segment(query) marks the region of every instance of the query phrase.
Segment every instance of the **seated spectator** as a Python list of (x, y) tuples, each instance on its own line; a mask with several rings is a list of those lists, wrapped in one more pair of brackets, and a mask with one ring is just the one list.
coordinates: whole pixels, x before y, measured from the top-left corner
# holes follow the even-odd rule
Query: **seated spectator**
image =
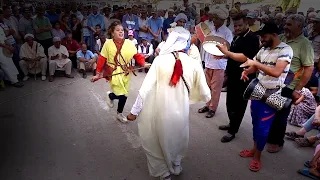
[[(154, 52), (153, 45), (146, 40), (146, 38), (142, 38), (142, 42), (141, 43), (138, 47), (138, 53), (144, 54), (145, 58), (145, 61), (152, 64), (152, 63), (154, 59), (155, 58), (153, 54), (154, 54)], [(148, 71), (148, 69), (145, 69), (146, 74)], [(142, 72), (142, 70), (139, 70), (139, 72)]]
[(43, 81), (46, 80), (47, 62), (47, 56), (45, 55), (43, 46), (39, 43), (35, 41), (34, 40), (34, 35), (30, 34), (25, 34), (24, 38), (26, 42), (21, 46), (20, 53), (20, 59), (21, 59), (19, 63), (20, 67), (23, 72), (24, 76), (23, 80), (26, 81), (29, 79), (28, 73), (37, 74), (41, 71)]
[(59, 37), (60, 39), (64, 39), (65, 37), (65, 33), (60, 27), (60, 23), (58, 20), (54, 25), (54, 27), (51, 31), (53, 37)]
[(55, 37), (53, 40), (54, 45), (52, 46), (48, 49), (49, 61), (49, 76), (50, 74), (49, 81), (53, 83), (55, 71), (58, 70), (64, 70), (67, 78), (74, 78), (71, 74), (72, 67), (72, 63), (70, 59), (69, 58), (69, 53), (66, 47), (62, 45), (61, 44), (61, 40), (59, 37)]
[(71, 31), (68, 31), (67, 34), (66, 38), (62, 40), (61, 44), (67, 48), (69, 55), (69, 57), (72, 62), (72, 64), (73, 68), (77, 68), (77, 59), (76, 55), (77, 51), (81, 48), (79, 44), (76, 40), (73, 39), (73, 36)]
[(94, 77), (96, 74), (96, 64), (97, 56), (96, 56), (89, 50), (87, 50), (87, 45), (84, 43), (83, 43), (80, 50), (77, 53), (77, 57), (79, 64), (78, 68), (79, 68), (80, 73), (84, 74), (83, 75), (83, 78), (87, 78), (86, 71), (92, 70), (93, 72)]
[(320, 110), (320, 106), (318, 106), (316, 110), (316, 113), (310, 118), (308, 120), (303, 126), (301, 129), (296, 132), (286, 132), (285, 134), (287, 138), (295, 141), (299, 146), (304, 147), (308, 147), (313, 145), (317, 141), (320, 139), (320, 133), (316, 136), (305, 137), (305, 134), (310, 131), (314, 129), (319, 129), (320, 124), (319, 119)]
[(300, 93), (303, 97), (303, 100), (298, 104), (293, 104), (291, 107), (290, 113), (288, 117), (288, 122), (292, 125), (299, 126), (301, 127), (314, 113), (317, 107), (317, 103), (313, 95), (309, 89), (305, 88), (303, 88)]
[(304, 164), (307, 168), (300, 170), (298, 172), (303, 175), (312, 179), (320, 179), (320, 145), (317, 145), (315, 152), (311, 161), (306, 161)]
[(133, 43), (136, 48), (137, 48), (138, 44), (137, 40), (134, 38), (134, 31), (130, 30), (129, 29), (128, 35), (128, 39)]

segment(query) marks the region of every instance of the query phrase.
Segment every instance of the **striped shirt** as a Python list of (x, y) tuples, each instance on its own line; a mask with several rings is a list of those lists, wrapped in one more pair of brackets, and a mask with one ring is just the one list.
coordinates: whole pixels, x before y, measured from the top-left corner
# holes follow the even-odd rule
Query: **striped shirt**
[(265, 74), (263, 71), (259, 70), (258, 73), (258, 78), (261, 84), (268, 89), (273, 89), (285, 86), (284, 82), (290, 69), (290, 64), (293, 57), (293, 52), (292, 48), (288, 45), (282, 42), (276, 48), (272, 49), (263, 47), (254, 58), (253, 60), (257, 61), (267, 66), (274, 67), (275, 67), (277, 62), (280, 61), (286, 61), (289, 63), (288, 64), (284, 70), (284, 72), (278, 77), (273, 77)]

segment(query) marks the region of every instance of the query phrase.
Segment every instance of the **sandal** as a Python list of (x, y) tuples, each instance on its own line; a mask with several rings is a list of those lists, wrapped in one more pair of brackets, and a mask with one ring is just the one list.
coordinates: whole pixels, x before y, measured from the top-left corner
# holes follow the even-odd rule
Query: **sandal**
[(211, 118), (215, 115), (215, 111), (211, 110), (210, 109), (205, 117), (207, 118)]
[(199, 112), (197, 113), (205, 113), (209, 111), (209, 108), (206, 106), (205, 106), (197, 111)]
[(314, 141), (313, 143), (311, 142), (306, 138), (297, 138), (294, 140), (299, 146), (304, 147), (309, 147), (313, 145), (314, 144), (316, 143)]
[(311, 162), (313, 162), (309, 160), (305, 162), (304, 165), (305, 167), (310, 168), (311, 168)]
[(250, 150), (244, 150), (240, 152), (239, 155), (244, 158), (254, 157), (254, 153)]
[(256, 160), (252, 160), (250, 164), (249, 169), (254, 172), (258, 172), (261, 168), (261, 162), (260, 162)]
[(288, 139), (293, 140), (295, 140), (297, 138), (303, 138), (304, 136), (303, 135), (299, 135), (295, 132), (286, 132), (285, 135), (286, 135)]
[(304, 168), (306, 169), (298, 170), (298, 173), (305, 176), (315, 180), (320, 180), (320, 178), (311, 174), (309, 171), (309, 168)]

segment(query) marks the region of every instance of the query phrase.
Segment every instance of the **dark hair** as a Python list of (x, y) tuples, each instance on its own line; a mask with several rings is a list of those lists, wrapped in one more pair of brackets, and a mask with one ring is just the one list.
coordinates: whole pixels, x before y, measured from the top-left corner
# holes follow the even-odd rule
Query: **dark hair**
[(235, 21), (237, 21), (242, 19), (244, 22), (248, 22), (246, 21), (248, 20), (245, 14), (241, 13), (240, 13), (238, 14), (237, 14), (235, 18), (232, 19)]
[(111, 38), (111, 36), (114, 31), (116, 26), (121, 25), (122, 27), (122, 24), (120, 20), (115, 20), (117, 21), (112, 22), (109, 27), (108, 30), (108, 34)]
[(207, 5), (204, 9), (205, 11), (209, 11), (210, 10), (208, 6)]
[(10, 11), (10, 6), (3, 6), (2, 9), (4, 11), (9, 9)]
[(280, 8), (282, 13), (283, 9), (281, 6), (277, 6), (276, 8)]
[(241, 3), (240, 2), (236, 2), (235, 5), (240, 4), (241, 6)]
[(98, 24), (94, 27), (98, 27), (101, 28), (101, 26), (102, 25)]

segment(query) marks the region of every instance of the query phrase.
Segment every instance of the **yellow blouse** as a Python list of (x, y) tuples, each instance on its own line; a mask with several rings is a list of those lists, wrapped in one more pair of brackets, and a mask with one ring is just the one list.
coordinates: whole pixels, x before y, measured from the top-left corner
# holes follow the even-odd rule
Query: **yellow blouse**
[[(112, 76), (110, 83), (111, 88), (113, 93), (118, 96), (121, 95), (128, 95), (129, 89), (129, 85), (130, 75), (126, 75), (125, 73), (121, 74)], [(121, 52), (122, 58), (120, 55), (118, 58), (119, 63), (122, 65), (129, 64), (131, 61), (133, 57), (137, 52), (136, 48), (132, 42), (126, 39), (123, 44), (122, 48), (120, 52)], [(105, 42), (101, 52), (101, 55), (107, 59), (108, 64), (112, 67), (114, 67), (115, 61), (114, 63), (114, 58), (117, 52), (117, 48), (115, 44), (112, 39), (107, 39), (107, 41)], [(118, 65), (116, 69), (113, 73), (114, 74), (124, 72), (120, 66)]]

